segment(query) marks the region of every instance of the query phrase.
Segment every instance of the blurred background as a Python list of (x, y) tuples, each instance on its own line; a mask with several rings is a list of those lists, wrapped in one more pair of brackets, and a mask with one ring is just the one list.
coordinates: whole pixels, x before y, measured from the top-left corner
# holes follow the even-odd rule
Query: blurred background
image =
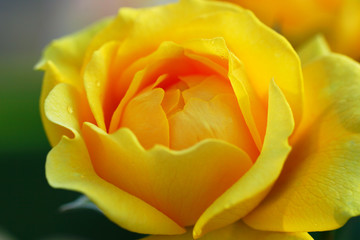
[[(91, 240), (110, 239), (137, 239), (143, 236), (128, 232), (118, 227), (96, 211), (88, 210), (76, 210), (64, 212), (59, 212), (59, 206), (77, 198), (79, 194), (69, 191), (52, 189), (46, 182), (44, 170), (46, 156), (50, 148), (41, 124), (39, 113), (39, 99), (43, 73), (32, 70), (35, 64), (39, 60), (43, 48), (52, 40), (81, 29), (87, 25), (105, 16), (116, 15), (118, 8), (123, 6), (134, 7), (158, 5), (175, 0), (64, 0), (0, 0), (0, 240), (23, 239), (58, 240), (65, 239), (72, 240), (87, 239)], [(360, 239), (360, 218), (354, 218), (347, 223), (345, 227), (336, 231), (312, 234), (315, 239), (351, 240)]]

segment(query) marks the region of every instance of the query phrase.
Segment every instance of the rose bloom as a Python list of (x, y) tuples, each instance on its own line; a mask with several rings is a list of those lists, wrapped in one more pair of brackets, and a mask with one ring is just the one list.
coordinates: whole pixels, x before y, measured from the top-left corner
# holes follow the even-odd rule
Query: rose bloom
[(78, 191), (89, 197), (107, 217), (122, 227), (131, 231), (154, 235), (148, 239), (190, 239), (194, 238), (219, 239), (313, 239), (305, 232), (337, 229), (351, 217), (360, 214), (360, 107), (360, 66), (349, 58), (331, 53), (322, 38), (315, 38), (296, 53), (285, 39), (256, 19), (251, 12), (228, 3), (193, 0), (184, 0), (174, 4), (137, 10), (128, 8), (121, 9), (117, 17), (104, 20), (78, 33), (56, 40), (48, 46), (37, 67), (45, 71), (41, 100), (41, 111), (43, 123), (50, 142), (53, 147), (46, 160), (46, 176), (51, 186)]
[(266, 0), (224, 0), (238, 4), (253, 11), (259, 19), (269, 26), (275, 29), (289, 39), (292, 44), (298, 45), (306, 40), (317, 32), (323, 33), (326, 37), (331, 47), (334, 51), (339, 52), (360, 60), (360, 0), (354, 0), (274, 0), (270, 1)]

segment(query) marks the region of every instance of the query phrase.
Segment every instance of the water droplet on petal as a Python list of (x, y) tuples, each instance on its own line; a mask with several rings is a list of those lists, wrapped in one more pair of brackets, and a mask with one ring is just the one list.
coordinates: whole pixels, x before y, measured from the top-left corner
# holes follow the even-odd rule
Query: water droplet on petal
[(67, 109), (68, 113), (72, 114), (73, 112), (73, 108), (70, 106), (68, 106)]

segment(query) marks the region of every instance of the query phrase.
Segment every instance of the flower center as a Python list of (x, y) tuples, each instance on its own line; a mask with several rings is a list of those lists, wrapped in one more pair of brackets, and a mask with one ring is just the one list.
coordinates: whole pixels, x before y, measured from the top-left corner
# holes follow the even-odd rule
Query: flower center
[(175, 150), (180, 150), (188, 148), (205, 139), (219, 139), (237, 146), (249, 153), (257, 153), (256, 148), (242, 115), (230, 83), (225, 79), (216, 75), (209, 76), (197, 75), (192, 75), (184, 77), (178, 77), (174, 79), (164, 79), (157, 85), (146, 88), (136, 95), (128, 104), (124, 110), (121, 127), (126, 127), (133, 131), (142, 145), (146, 148), (150, 148), (157, 144), (164, 145)]

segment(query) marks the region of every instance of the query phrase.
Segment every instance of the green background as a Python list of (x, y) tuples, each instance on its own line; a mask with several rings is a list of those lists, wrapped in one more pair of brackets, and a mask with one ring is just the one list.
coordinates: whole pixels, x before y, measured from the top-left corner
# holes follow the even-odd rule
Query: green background
[[(91, 16), (81, 18), (66, 11), (70, 9), (76, 1), (59, 1), (69, 6), (60, 8), (55, 1), (37, 0), (28, 1), (24, 0), (8, 1), (0, 0), (0, 135), (0, 239), (41, 239), (45, 240), (74, 239), (137, 239), (143, 236), (122, 229), (111, 222), (101, 214), (95, 211), (83, 209), (64, 212), (59, 212), (59, 206), (77, 198), (79, 194), (68, 191), (52, 189), (46, 182), (44, 170), (46, 156), (50, 148), (41, 124), (39, 113), (39, 100), (42, 78), (42, 73), (33, 71), (33, 66), (39, 58), (43, 47), (52, 39), (81, 28), (102, 15), (115, 14), (117, 9), (111, 8), (115, 3), (120, 5), (121, 1), (110, 1), (113, 5), (99, 14), (94, 10), (82, 9)], [(353, 218), (344, 227), (336, 231), (312, 234), (315, 239), (338, 239), (345, 240), (360, 239), (360, 218)], [(67, 18), (68, 23), (64, 25), (59, 24), (55, 19)], [(51, 21), (55, 13), (61, 15)]]

